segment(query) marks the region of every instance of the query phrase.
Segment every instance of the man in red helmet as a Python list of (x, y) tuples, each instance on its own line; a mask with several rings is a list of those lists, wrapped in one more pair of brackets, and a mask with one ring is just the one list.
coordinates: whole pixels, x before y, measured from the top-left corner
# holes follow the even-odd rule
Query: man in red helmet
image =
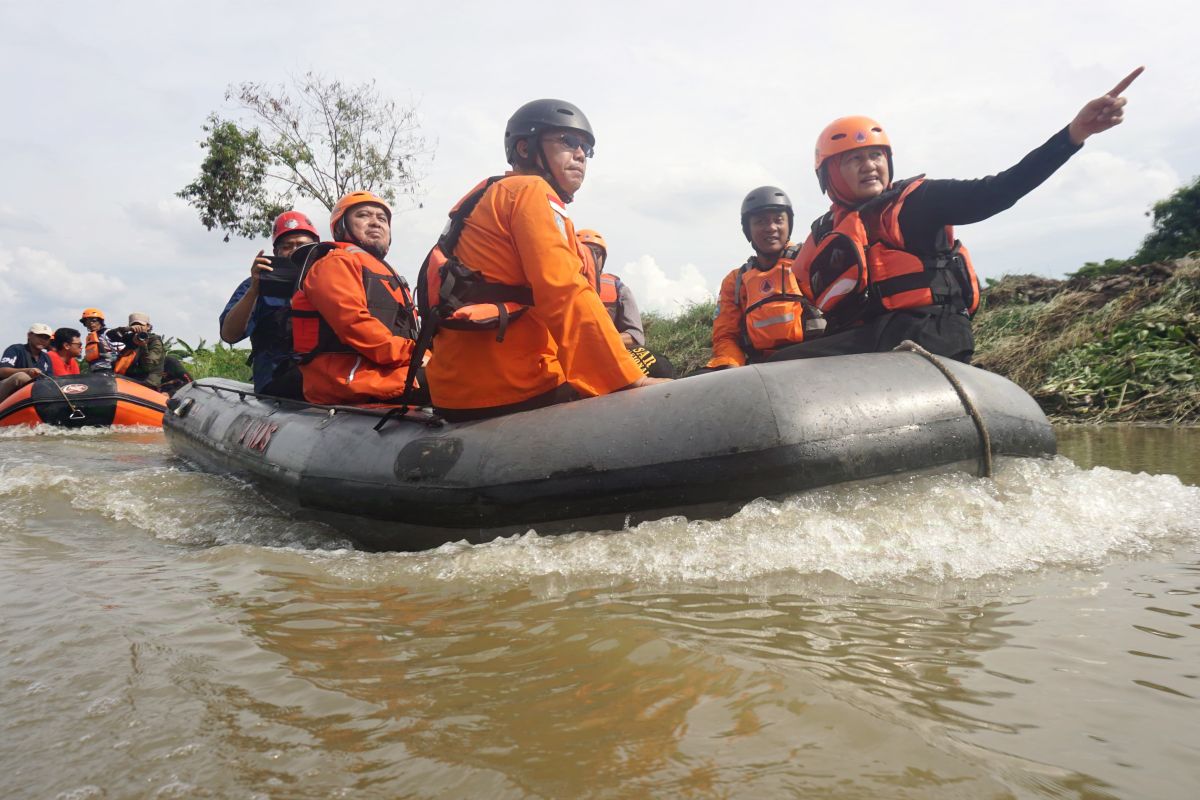
[[(285, 321), (294, 287), (289, 285), (286, 292), (264, 291), (263, 276), (270, 278), (274, 270), (271, 260), (261, 249), (252, 262), (249, 277), (241, 282), (227, 303), (219, 318), (221, 339), (231, 345), (249, 337), (251, 342), (252, 379), (256, 392), (300, 399), (299, 381), (289, 380), (286, 375), (291, 353), (291, 333)], [(277, 216), (273, 226), (273, 252), (275, 259), (288, 259), (299, 247), (319, 241), (319, 235), (311, 220), (300, 211), (292, 210)]]
[(305, 400), (324, 404), (357, 404), (401, 401), (417, 329), (415, 310), (407, 282), (384, 261), (391, 244), (391, 208), (384, 199), (366, 190), (347, 194), (337, 202), (331, 214), (330, 226), (334, 240), (328, 253), (316, 259), (303, 277), (300, 288), (292, 300), (292, 324), (294, 347), (300, 358)]
[(1120, 95), (1141, 72), (1139, 67), (1105, 95), (1088, 102), (1070, 123), (1010, 169), (979, 180), (925, 180), (923, 176), (894, 182), (892, 148), (882, 125), (864, 116), (836, 119), (817, 138), (816, 167), (819, 184), (832, 200), (831, 211), (816, 221), (798, 259), (801, 287), (827, 319), (826, 337), (783, 349), (770, 360), (887, 351), (908, 339), (936, 354), (969, 363), (975, 347), (969, 318), (979, 304), (979, 282), (966, 250), (954, 236), (952, 226), (982, 221), (1008, 208), (1047, 179), (1080, 149), (1087, 138), (1121, 123), (1126, 100)]

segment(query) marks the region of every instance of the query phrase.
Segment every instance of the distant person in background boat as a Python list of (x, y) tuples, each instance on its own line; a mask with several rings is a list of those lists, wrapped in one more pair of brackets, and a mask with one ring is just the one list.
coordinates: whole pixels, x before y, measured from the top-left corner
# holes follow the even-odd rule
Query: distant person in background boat
[(108, 338), (103, 311), (96, 308), (86, 308), (81, 315), (80, 322), (87, 332), (84, 349), (84, 357), (88, 364), (91, 372), (111, 371), (123, 344)]
[(882, 125), (866, 116), (836, 119), (817, 137), (815, 165), (819, 186), (833, 200), (829, 213), (815, 221), (798, 262), (802, 286), (828, 320), (828, 334), (823, 338), (777, 352), (773, 360), (892, 350), (906, 338), (939, 355), (969, 363), (975, 347), (970, 320), (979, 303), (979, 283), (969, 256), (950, 226), (981, 221), (1007, 209), (1042, 183), (1080, 149), (1087, 138), (1121, 124), (1126, 99), (1121, 94), (1143, 70), (1139, 67), (1105, 95), (1088, 102), (1068, 125), (1010, 169), (980, 180), (926, 180), (923, 176), (894, 182), (893, 148)]
[(46, 352), (54, 376), (77, 375), (81, 373), (80, 364), (83, 353), (83, 344), (80, 331), (73, 328), (64, 327), (56, 330), (52, 338), (51, 346)]
[(28, 330), (26, 344), (11, 344), (0, 357), (0, 401), (41, 375), (52, 373), (52, 367), (46, 352), (52, 339), (53, 331), (45, 323), (34, 323)]
[(810, 304), (803, 297), (793, 265), (799, 249), (790, 241), (794, 218), (793, 206), (787, 194), (777, 186), (761, 186), (749, 191), (741, 205), (740, 215), (742, 232), (755, 251), (745, 263), (731, 271), (722, 281), (712, 333), (712, 357), (702, 372), (760, 362), (779, 349), (821, 334), (823, 323)]
[(132, 312), (128, 318), (128, 326), (116, 328), (108, 332), (109, 337), (124, 344), (122, 351), (114, 364), (115, 372), (141, 381), (155, 388), (159, 388), (163, 381), (163, 375), (166, 358), (165, 344), (160, 336), (154, 332), (148, 315), (140, 312)]
[(566, 208), (583, 183), (596, 138), (581, 109), (562, 100), (544, 99), (526, 103), (509, 119), (504, 136), (505, 156), (514, 170), (480, 183), (450, 211), (453, 243), (444, 235), (422, 272), (421, 292), (437, 314), (422, 321), (438, 320), (434, 337), (435, 355), (428, 367), (432, 399), (440, 414), (453, 421), (486, 418), (651, 384), (662, 380), (645, 376), (628, 354), (602, 303), (584, 275), (574, 228)]
[[(295, 288), (290, 282), (271, 281), (274, 270), (271, 259), (260, 250), (250, 265), (250, 276), (242, 281), (231, 296), (219, 318), (221, 339), (232, 345), (249, 337), (251, 344), (252, 381), (256, 392), (298, 399), (304, 399), (298, 371), (291, 362), (292, 348), (292, 334), (289, 320), (290, 300)], [(301, 212), (292, 210), (278, 216), (273, 223), (273, 254), (276, 259), (288, 259), (299, 247), (320, 241), (313, 222)], [(275, 291), (276, 282), (285, 291)]]
[(616, 275), (605, 271), (607, 256), (607, 245), (602, 235), (597, 230), (583, 229), (576, 232), (584, 274), (596, 290), (623, 343), (643, 373), (656, 378), (675, 378), (675, 369), (666, 357), (649, 351), (645, 346), (645, 335), (640, 311), (633, 293), (629, 286)]
[(334, 241), (326, 254), (316, 259), (304, 276), (300, 288), (292, 300), (293, 349), (300, 355), (304, 397), (311, 402), (325, 404), (362, 404), (400, 401), (417, 333), (416, 311), (407, 282), (385, 261), (391, 242), (392, 209), (384, 199), (368, 191), (357, 191), (340, 198), (331, 213), (330, 226)]

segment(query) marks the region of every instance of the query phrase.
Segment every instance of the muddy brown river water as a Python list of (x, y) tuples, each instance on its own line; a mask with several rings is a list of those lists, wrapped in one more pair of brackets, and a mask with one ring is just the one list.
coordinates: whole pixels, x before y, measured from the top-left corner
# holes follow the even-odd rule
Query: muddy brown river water
[(423, 553), (364, 553), (329, 527), (288, 518), (244, 484), (192, 470), (169, 453), (160, 433), (0, 432), (0, 794), (3, 798), (658, 798), (1195, 798), (1200, 785), (1200, 430), (1074, 427), (1059, 430), (1062, 457), (1052, 461), (1003, 461), (994, 480), (951, 474), (809, 493), (779, 502), (756, 501), (728, 521), (663, 520), (623, 531), (562, 537), (526, 535), (479, 546), (451, 545)]

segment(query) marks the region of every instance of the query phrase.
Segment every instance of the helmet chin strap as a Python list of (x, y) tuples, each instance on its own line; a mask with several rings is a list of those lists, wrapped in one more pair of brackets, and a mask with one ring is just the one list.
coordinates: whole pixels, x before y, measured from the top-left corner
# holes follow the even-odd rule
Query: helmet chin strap
[(533, 160), (533, 166), (539, 170), (541, 175), (550, 185), (565, 204), (570, 204), (573, 200), (573, 193), (568, 192), (560, 186), (548, 166), (544, 148), (539, 135), (535, 158)]

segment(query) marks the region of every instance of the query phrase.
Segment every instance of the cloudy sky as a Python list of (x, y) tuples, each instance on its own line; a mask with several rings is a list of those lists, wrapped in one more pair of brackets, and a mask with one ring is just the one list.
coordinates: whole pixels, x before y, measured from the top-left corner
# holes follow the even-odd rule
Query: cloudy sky
[[(1148, 69), (1129, 91), (1126, 124), (1093, 140), (1045, 185), (1000, 217), (959, 230), (983, 277), (1016, 272), (1060, 276), (1091, 260), (1129, 256), (1149, 229), (1148, 207), (1200, 173), (1200, 50), (1194, 43), (1200, 12), (1194, 2), (893, 2), (824, 3), (608, 2), (309, 3), (137, 2), (31, 4), (0, 0), (0, 97), (6, 112), (0, 135), (0, 345), (22, 340), (29, 323), (74, 324), (84, 306), (100, 306), (114, 320), (134, 310), (150, 312), (157, 330), (189, 341), (217, 339), (217, 315), (264, 241), (230, 240), (206, 230), (176, 192), (197, 174), (202, 123), (211, 111), (227, 113), (225, 87), (241, 81), (281, 82), (310, 70), (351, 83), (375, 79), (385, 95), (419, 108), (424, 134), (437, 143), (426, 169), (424, 207), (396, 215), (391, 263), (411, 280), (455, 200), (480, 179), (503, 170), (502, 128), (511, 111), (530, 98), (561, 97), (581, 105), (598, 133), (597, 153), (572, 211), (577, 226), (600, 229), (610, 244), (610, 268), (630, 283), (643, 307), (669, 312), (715, 292), (722, 277), (749, 254), (737, 220), (741, 197), (757, 184), (778, 184), (791, 194), (802, 226), (825, 210), (810, 161), (816, 135), (832, 117), (865, 113), (884, 122), (896, 148), (897, 174), (970, 179), (1003, 170), (1066, 124), (1086, 101), (1103, 93), (1139, 63)], [(301, 204), (324, 228), (325, 210)]]

